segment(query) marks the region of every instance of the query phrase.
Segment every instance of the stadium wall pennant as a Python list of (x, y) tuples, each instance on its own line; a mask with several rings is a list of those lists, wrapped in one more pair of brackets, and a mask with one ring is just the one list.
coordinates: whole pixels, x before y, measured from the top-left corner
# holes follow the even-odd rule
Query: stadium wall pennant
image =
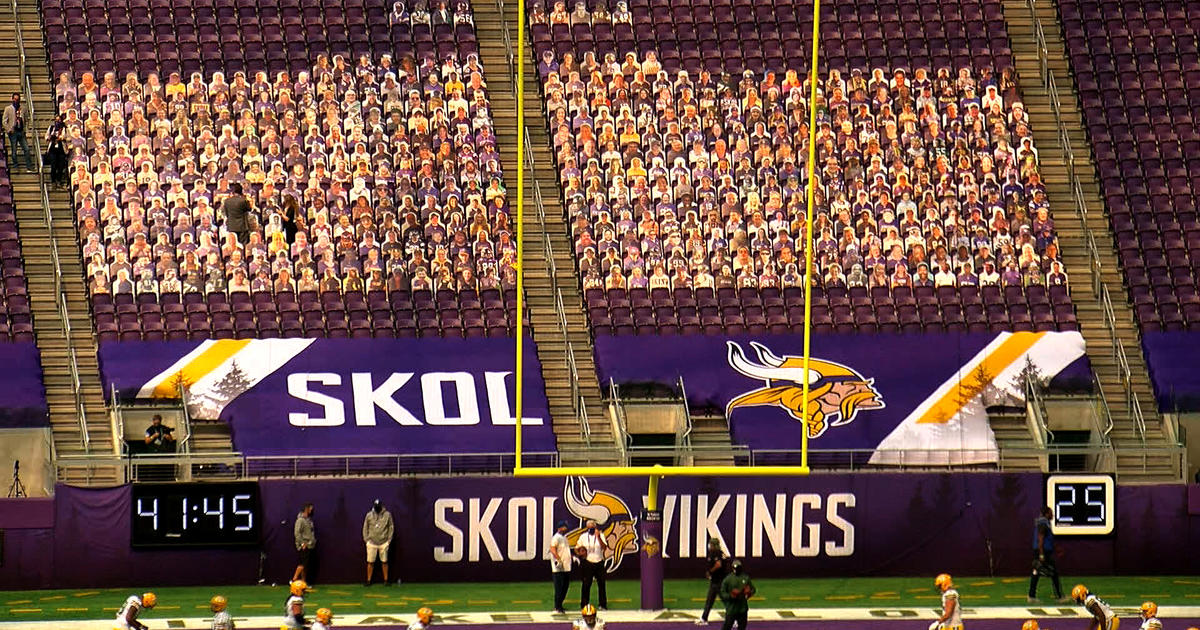
[[(734, 443), (757, 451), (800, 450), (804, 430), (808, 432), (810, 449), (854, 450), (863, 453), (859, 463), (956, 465), (998, 462), (998, 448), (987, 419), (987, 407), (997, 405), (1024, 408), (1024, 380), (1027, 376), (1068, 387), (1090, 387), (1091, 379), (1082, 336), (1077, 332), (1005, 332), (1001, 333), (825, 335), (814, 336), (809, 371), (804, 373), (801, 335), (597, 337), (595, 349), (600, 382), (676, 384), (682, 377), (691, 409), (707, 408), (726, 413)], [(809, 381), (809, 402), (801, 401), (803, 381)]]
[[(511, 452), (515, 405), (513, 368), (515, 352), (513, 339), (466, 339), (296, 339), (123, 342), (105, 343), (100, 348), (100, 365), (107, 392), (115, 386), (120, 396), (130, 398), (178, 398), (181, 387), (185, 390), (192, 418), (221, 419), (231, 424), (235, 449), (248, 455), (272, 455)], [(525, 344), (524, 438), (527, 451), (554, 451), (555, 445), (536, 348), (531, 340)]]

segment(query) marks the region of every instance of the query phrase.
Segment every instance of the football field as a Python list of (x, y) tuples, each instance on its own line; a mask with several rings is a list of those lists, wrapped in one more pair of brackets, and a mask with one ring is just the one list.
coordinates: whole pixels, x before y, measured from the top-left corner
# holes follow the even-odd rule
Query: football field
[[(562, 628), (574, 616), (550, 614), (550, 583), (406, 583), (392, 586), (315, 585), (307, 599), (310, 617), (319, 606), (333, 609), (341, 627), (404, 628), (420, 606), (434, 607), (441, 627), (489, 624), (496, 628)], [(119, 606), (129, 594), (154, 590), (160, 604), (141, 619), (152, 628), (205, 628), (209, 597), (218, 593), (226, 596), (240, 628), (277, 628), (287, 590), (283, 585), (157, 588), (146, 584), (139, 588), (0, 592), (0, 628), (8, 630), (68, 628), (107, 630)], [(754, 623), (782, 630), (809, 630), (817, 628), (926, 628), (940, 602), (930, 578), (815, 579), (760, 580), (752, 608)], [(1080, 607), (1051, 601), (1048, 583), (1041, 586), (1042, 603), (1026, 603), (1026, 577), (993, 578), (956, 578), (970, 627), (990, 630), (1019, 627), (1024, 619), (1039, 618), (1044, 628), (1085, 628)], [(1158, 576), (1150, 577), (1100, 577), (1063, 581), (1066, 590), (1079, 580), (1116, 607), (1128, 626), (1136, 628), (1136, 607), (1147, 598), (1159, 603), (1169, 628), (1183, 630), (1200, 618), (1200, 578), (1189, 576)], [(642, 629), (695, 620), (703, 603), (706, 583), (700, 580), (667, 580), (664, 591), (667, 612), (638, 612), (639, 586), (633, 579), (609, 582), (609, 610), (603, 617), (616, 627)], [(573, 582), (566, 606), (569, 612), (578, 604), (578, 584)]]

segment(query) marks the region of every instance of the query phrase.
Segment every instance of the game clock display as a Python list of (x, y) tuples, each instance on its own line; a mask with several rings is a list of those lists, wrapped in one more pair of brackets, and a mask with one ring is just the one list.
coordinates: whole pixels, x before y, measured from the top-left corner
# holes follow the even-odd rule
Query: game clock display
[(226, 546), (255, 545), (259, 543), (261, 522), (257, 483), (211, 483), (135, 484), (132, 488), (131, 515), (131, 542), (133, 547)]
[(1115, 491), (1113, 477), (1105, 475), (1051, 475), (1047, 478), (1046, 495), (1047, 506), (1053, 511), (1051, 519), (1052, 531), (1057, 535), (1104, 535), (1113, 532), (1115, 521)]

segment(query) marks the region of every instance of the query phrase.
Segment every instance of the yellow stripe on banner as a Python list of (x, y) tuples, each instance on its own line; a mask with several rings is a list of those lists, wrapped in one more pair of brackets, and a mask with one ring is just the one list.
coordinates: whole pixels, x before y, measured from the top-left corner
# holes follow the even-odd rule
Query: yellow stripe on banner
[[(183, 367), (178, 373), (182, 373), (185, 382), (194, 383), (211, 372), (244, 348), (253, 340), (247, 339), (239, 340), (228, 339), (215, 341), (206, 350)], [(175, 375), (170, 375), (155, 387), (152, 397), (157, 398), (178, 398), (177, 386)]]
[[(972, 372), (982, 369), (994, 378), (1032, 348), (1045, 334), (1044, 332), (1014, 332), (994, 350), (988, 354)], [(918, 419), (916, 423), (946, 423), (957, 415), (965, 403), (975, 396), (964, 396), (960, 387), (952, 387)]]

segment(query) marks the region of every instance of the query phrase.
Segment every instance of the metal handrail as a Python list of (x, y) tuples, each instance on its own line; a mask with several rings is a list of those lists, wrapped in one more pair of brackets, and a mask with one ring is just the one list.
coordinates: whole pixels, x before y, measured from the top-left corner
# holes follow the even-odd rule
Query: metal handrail
[(610, 407), (613, 411), (613, 420), (616, 426), (615, 430), (618, 446), (620, 459), (622, 463), (628, 463), (628, 454), (630, 447), (624, 408), (619, 393), (619, 387), (611, 377), (609, 383), (609, 401)]
[(679, 376), (678, 381), (680, 394), (683, 406), (684, 422), (683, 433), (681, 437), (682, 446), (691, 449), (691, 435), (694, 428), (694, 424), (691, 415), (684, 382), (683, 377)]
[(1046, 421), (1044, 410), (1044, 401), (1041, 394), (1041, 387), (1031, 379), (1026, 379), (1025, 387), (1027, 410), (1037, 432), (1036, 439), (1039, 444), (1044, 446), (1051, 443), (1052, 434)]
[(505, 46), (505, 57), (508, 68), (508, 75), (511, 79), (512, 93), (515, 98), (523, 86), (518, 86), (516, 80), (517, 74), (514, 61), (515, 57), (511, 34), (508, 27), (506, 12), (506, 8), (503, 0), (496, 0), (496, 5), (501, 17), (501, 30), (503, 39)]
[[(1115, 358), (1118, 364), (1119, 376), (1126, 393), (1127, 404), (1136, 432), (1144, 444), (1146, 437), (1146, 420), (1133, 384), (1132, 374), (1124, 346), (1117, 333), (1117, 322), (1113, 308), (1110, 293), (1101, 276), (1103, 268), (1095, 237), (1088, 223), (1088, 210), (1076, 169), (1075, 158), (1067, 127), (1063, 122), (1061, 102), (1053, 70), (1048, 67), (1048, 52), (1043, 25), (1036, 12), (1036, 0), (1026, 0), (1030, 12), (1042, 83), (1046, 90), (1055, 121), (1073, 198), (1083, 231), (1087, 252), (1090, 259), (1093, 289), (1104, 314), (1105, 323), (1108, 328)], [(1112, 420), (1109, 414), (1107, 431), (1111, 431)], [(1107, 401), (1103, 402), (1107, 412)]]
[(27, 104), (29, 121), (32, 131), (33, 148), (36, 159), (36, 170), (43, 213), (43, 222), (49, 236), (51, 261), (53, 265), (54, 295), (60, 320), (60, 329), (66, 341), (69, 361), (69, 372), (71, 377), (81, 439), (85, 454), (90, 451), (90, 435), (81, 390), (77, 355), (72, 338), (69, 313), (62, 277), (62, 268), (58, 248), (54, 237), (53, 216), (46, 185), (44, 165), (41, 158), (43, 154), (31, 83), (28, 72), (28, 65), (17, 0), (10, 0), (19, 59), (19, 73), (24, 100)]
[[(515, 463), (513, 452), (485, 452), (484, 453), (380, 454), (271, 456), (245, 455), (240, 453), (222, 454), (170, 453), (136, 455), (125, 457), (111, 454), (65, 455), (54, 460), (55, 474), (61, 477), (60, 471), (81, 469), (88, 470), (119, 468), (124, 474), (123, 479), (136, 480), (140, 466), (166, 467), (179, 466), (182, 471), (194, 466), (214, 466), (218, 468), (210, 472), (210, 476), (224, 480), (281, 477), (320, 476), (376, 476), (443, 475), (474, 473), (505, 473), (511, 471)], [(536, 461), (538, 466), (560, 466), (561, 462), (558, 452), (528, 452), (523, 455), (525, 461)]]

